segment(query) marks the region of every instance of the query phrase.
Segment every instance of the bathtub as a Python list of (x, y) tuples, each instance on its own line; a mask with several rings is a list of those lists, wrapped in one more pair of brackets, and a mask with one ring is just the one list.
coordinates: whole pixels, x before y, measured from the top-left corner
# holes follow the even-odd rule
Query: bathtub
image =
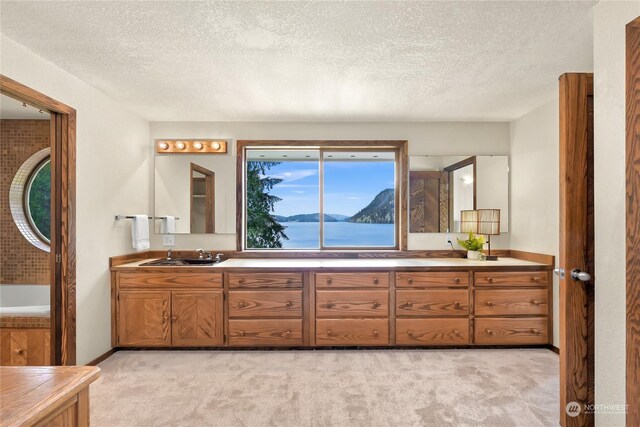
[(47, 285), (24, 285), (2, 284), (0, 287), (0, 316), (50, 317), (50, 287)]

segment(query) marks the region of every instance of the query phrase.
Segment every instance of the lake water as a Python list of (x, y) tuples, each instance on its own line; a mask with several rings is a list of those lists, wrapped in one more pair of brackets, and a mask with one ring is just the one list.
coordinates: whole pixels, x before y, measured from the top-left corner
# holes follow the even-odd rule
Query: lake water
[[(395, 245), (394, 240), (394, 224), (374, 224), (339, 222), (324, 222), (325, 246), (347, 247), (360, 246), (391, 247)], [(319, 230), (320, 224), (311, 222), (285, 222), (281, 225), (286, 226), (285, 233), (289, 238), (289, 240), (283, 240), (283, 248), (288, 249), (319, 249)]]

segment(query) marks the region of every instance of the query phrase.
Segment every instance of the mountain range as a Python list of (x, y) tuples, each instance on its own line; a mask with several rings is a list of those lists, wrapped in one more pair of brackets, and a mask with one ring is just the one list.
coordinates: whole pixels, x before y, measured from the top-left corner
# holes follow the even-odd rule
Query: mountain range
[[(346, 215), (338, 214), (324, 214), (324, 222), (341, 222), (364, 223), (393, 223), (395, 215), (394, 205), (395, 205), (394, 189), (385, 189), (378, 194), (367, 206), (351, 217)], [(280, 222), (319, 222), (320, 216), (319, 212), (309, 214), (300, 214), (289, 216), (284, 216), (274, 215), (275, 221)]]

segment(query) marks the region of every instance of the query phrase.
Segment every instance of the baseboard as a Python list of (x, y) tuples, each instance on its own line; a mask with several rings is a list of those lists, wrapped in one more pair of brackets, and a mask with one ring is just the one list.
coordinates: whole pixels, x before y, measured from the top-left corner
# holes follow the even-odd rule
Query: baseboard
[(88, 366), (95, 366), (97, 365), (108, 358), (112, 355), (117, 352), (117, 348), (113, 348), (91, 361), (86, 364)]
[(550, 344), (546, 347), (550, 350), (559, 355), (560, 353), (560, 352), (559, 348), (554, 346), (551, 344)]

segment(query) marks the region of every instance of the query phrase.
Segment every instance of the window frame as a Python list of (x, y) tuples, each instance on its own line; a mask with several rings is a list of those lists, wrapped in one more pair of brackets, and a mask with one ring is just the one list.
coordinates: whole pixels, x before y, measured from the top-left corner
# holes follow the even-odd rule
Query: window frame
[(25, 216), (30, 227), (34, 234), (39, 238), (41, 242), (50, 247), (51, 245), (51, 240), (44, 235), (36, 224), (31, 213), (30, 202), (30, 190), (37, 175), (47, 163), (51, 163), (51, 158), (50, 154), (43, 159), (31, 170), (24, 186), (22, 198), (23, 196), (22, 204)]
[[(247, 253), (258, 253), (264, 255), (284, 256), (293, 254), (318, 255), (322, 254), (364, 252), (394, 252), (407, 250), (407, 220), (408, 157), (406, 140), (238, 140), (236, 148), (237, 156), (236, 181), (236, 251)], [(320, 153), (319, 167), (320, 179), (319, 195), (320, 199), (320, 214), (323, 215), (323, 154), (327, 151), (395, 151), (395, 221), (394, 225), (395, 245), (387, 247), (344, 247), (324, 246), (323, 237), (323, 221), (320, 221), (320, 249), (279, 249), (275, 248), (257, 249), (245, 247), (246, 239), (246, 151), (252, 149), (269, 149), (267, 148), (280, 149), (318, 149)]]

